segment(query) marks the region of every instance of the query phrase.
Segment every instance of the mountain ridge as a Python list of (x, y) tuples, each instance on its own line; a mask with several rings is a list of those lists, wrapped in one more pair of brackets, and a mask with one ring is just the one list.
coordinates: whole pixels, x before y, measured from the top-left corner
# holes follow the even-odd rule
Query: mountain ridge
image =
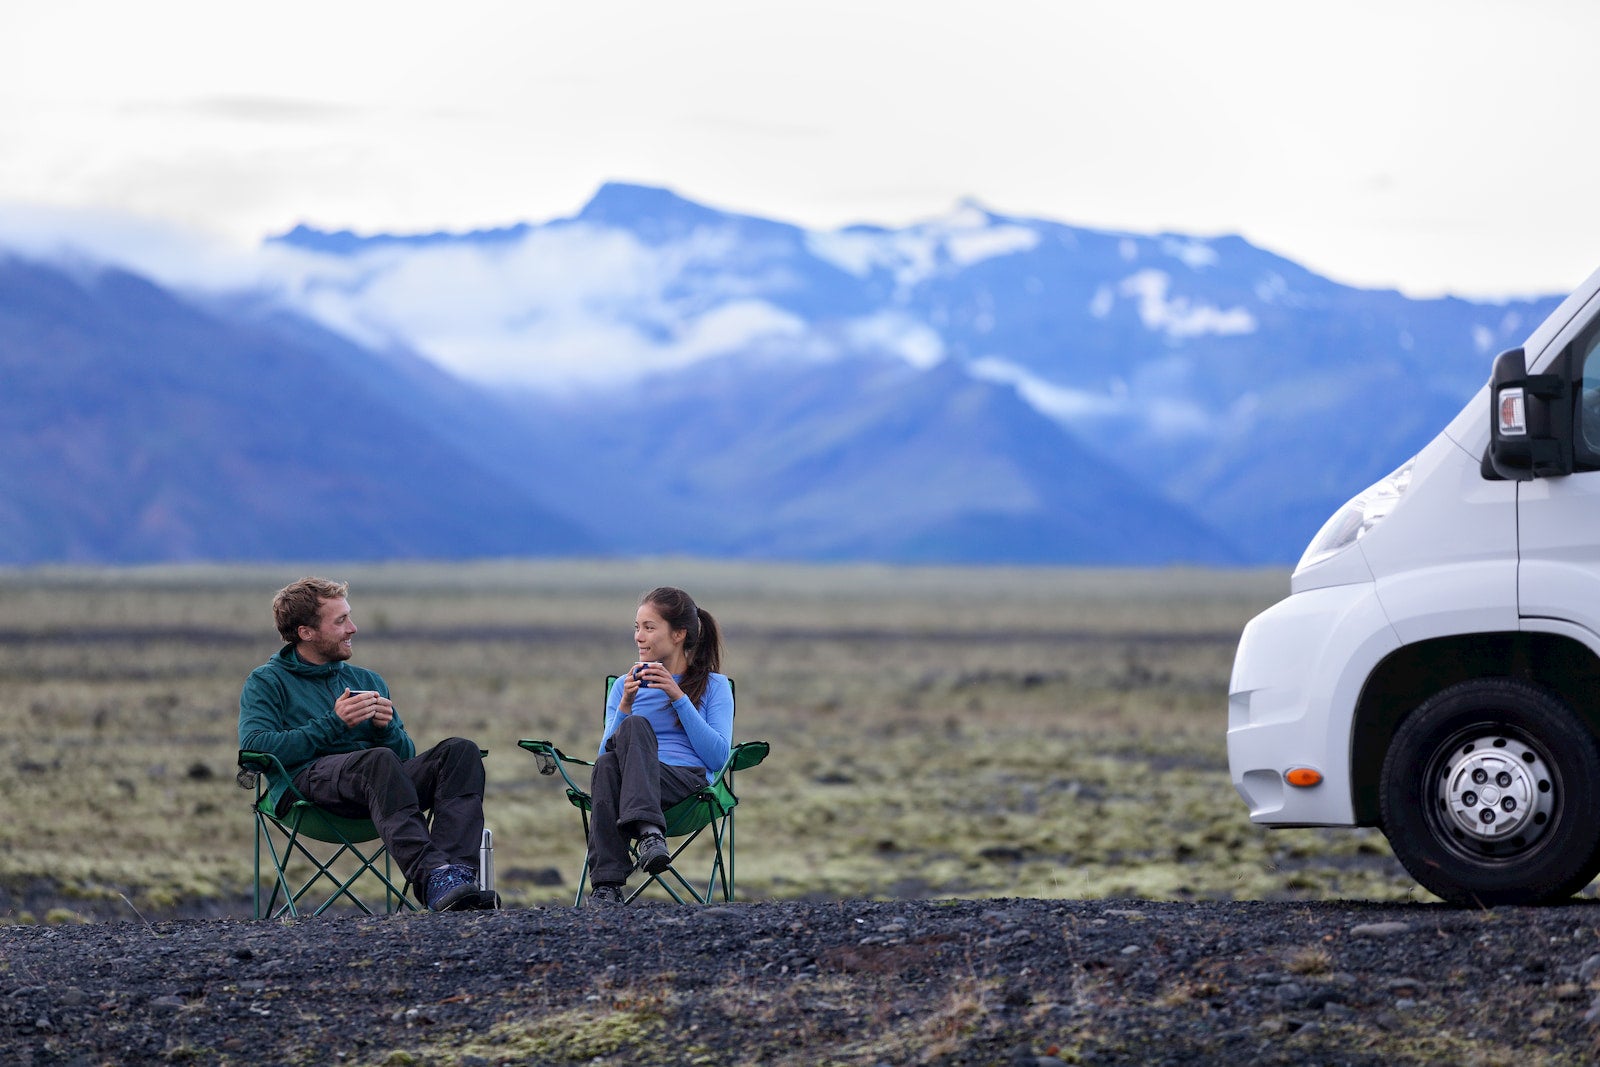
[[(1133, 234), (1002, 214), (969, 202), (942, 216), (896, 229), (865, 224), (824, 232), (715, 210), (666, 190), (607, 183), (575, 216), (532, 227), (523, 237), (524, 256), (617, 262), (630, 298), (615, 310), (605, 304), (613, 281), (519, 289), (511, 269), (489, 272), (511, 310), (557, 327), (520, 332), (459, 322), (446, 339), (438, 325), (398, 313), (385, 323), (430, 355), (474, 377), (476, 352), (493, 353), (494, 380), (539, 389), (558, 387), (570, 373), (578, 391), (600, 392), (611, 382), (724, 355), (828, 361), (895, 356), (922, 368), (950, 359), (973, 375), (1010, 388), (1069, 435), (1223, 533), (1251, 561), (1290, 562), (1330, 512), (1416, 451), (1476, 393), (1496, 352), (1518, 344), (1560, 297), (1484, 302), (1448, 297), (1413, 300), (1393, 290), (1343, 286), (1236, 235)], [(380, 263), (356, 250), (341, 259), (374, 269), (352, 307), (394, 307)], [(589, 364), (559, 357), (599, 335), (608, 339)], [(407, 263), (408, 286), (428, 270), (424, 255)], [(464, 236), (454, 250), (465, 255), (475, 242)]]
[[(666, 553), (784, 559), (1097, 564), (1290, 562), (1331, 511), (1423, 445), (1477, 391), (1495, 351), (1517, 344), (1557, 299), (1482, 303), (1343, 287), (1236, 236), (1135, 235), (1004, 215), (973, 204), (899, 230), (865, 224), (824, 232), (701, 205), (669, 190), (609, 182), (573, 217), (454, 233), (361, 235), (299, 226), (268, 240), (254, 289), (170, 288), (130, 271), (1, 255), (0, 348), (21, 388), (0, 397), (14, 465), (0, 480), (0, 562), (232, 558), (311, 551), (312, 539), (285, 528), (300, 497), (274, 485), (270, 418), (316, 433), (294, 404), (295, 388), (338, 386), (354, 426), (370, 413), (379, 427), (314, 461), (298, 457), (275, 472), (308, 490), (331, 533), (319, 555), (376, 558)], [(74, 399), (72, 367), (120, 388)], [(367, 504), (376, 519), (341, 520), (343, 499)], [(239, 497), (227, 506), (205, 500), (195, 484)], [(617, 521), (633, 512), (659, 518), (655, 524)]]

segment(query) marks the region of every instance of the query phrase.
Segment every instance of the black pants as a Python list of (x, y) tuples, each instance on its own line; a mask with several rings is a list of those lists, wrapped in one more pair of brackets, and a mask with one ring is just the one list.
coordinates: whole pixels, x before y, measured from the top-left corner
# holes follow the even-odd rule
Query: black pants
[[(461, 864), (476, 870), (484, 822), (482, 803), (485, 777), (479, 745), (463, 738), (450, 738), (409, 760), (401, 761), (391, 749), (379, 748), (320, 757), (298, 773), (293, 783), (309, 801), (338, 816), (372, 820), (393, 859), (421, 896), (425, 892), (429, 873), (440, 865)], [(424, 819), (423, 810), (431, 812), (431, 819)]]
[(588, 849), (591, 884), (625, 883), (634, 866), (627, 842), (637, 835), (639, 824), (663, 825), (663, 809), (691, 795), (707, 785), (705, 768), (661, 765), (658, 755), (658, 742), (651, 724), (641, 716), (627, 715), (623, 719), (594, 765), (591, 780), (592, 805)]

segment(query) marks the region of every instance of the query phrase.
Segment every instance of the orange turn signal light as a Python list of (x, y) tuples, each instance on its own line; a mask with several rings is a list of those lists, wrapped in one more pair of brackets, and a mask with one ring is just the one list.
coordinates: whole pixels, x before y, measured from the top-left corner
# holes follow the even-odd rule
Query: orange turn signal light
[(1310, 767), (1295, 767), (1287, 771), (1284, 776), (1285, 780), (1292, 786), (1303, 788), (1313, 787), (1321, 783), (1323, 779), (1322, 773)]

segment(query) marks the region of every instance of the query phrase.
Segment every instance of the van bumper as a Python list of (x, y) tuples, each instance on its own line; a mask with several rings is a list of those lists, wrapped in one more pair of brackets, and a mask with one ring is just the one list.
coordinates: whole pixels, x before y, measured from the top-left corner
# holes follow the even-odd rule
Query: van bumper
[[(1235, 658), (1229, 695), (1228, 756), (1232, 783), (1249, 808), (1251, 821), (1266, 826), (1355, 826), (1351, 776), (1352, 723), (1363, 683), (1377, 664), (1400, 644), (1378, 601), (1373, 582), (1314, 589), (1292, 595), (1251, 620), (1243, 632)], [(1322, 782), (1309, 788), (1289, 786), (1284, 774), (1301, 766), (1321, 773)]]

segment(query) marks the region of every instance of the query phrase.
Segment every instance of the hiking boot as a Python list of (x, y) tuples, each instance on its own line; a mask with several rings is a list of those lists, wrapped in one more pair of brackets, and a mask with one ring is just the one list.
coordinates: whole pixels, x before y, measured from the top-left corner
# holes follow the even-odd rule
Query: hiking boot
[(500, 896), (496, 891), (476, 889), (471, 902), (458, 905), (455, 910), (497, 910), (502, 908), (502, 902)]
[(598, 908), (620, 907), (626, 903), (622, 885), (607, 883), (593, 886), (587, 900), (588, 906)]
[(647, 832), (639, 838), (637, 848), (637, 867), (652, 875), (656, 875), (667, 869), (671, 863), (671, 855), (663, 835), (659, 833)]
[(478, 888), (474, 871), (463, 865), (448, 865), (433, 871), (428, 880), (426, 896), (428, 909), (436, 912), (473, 909), (483, 906), (483, 892)]

